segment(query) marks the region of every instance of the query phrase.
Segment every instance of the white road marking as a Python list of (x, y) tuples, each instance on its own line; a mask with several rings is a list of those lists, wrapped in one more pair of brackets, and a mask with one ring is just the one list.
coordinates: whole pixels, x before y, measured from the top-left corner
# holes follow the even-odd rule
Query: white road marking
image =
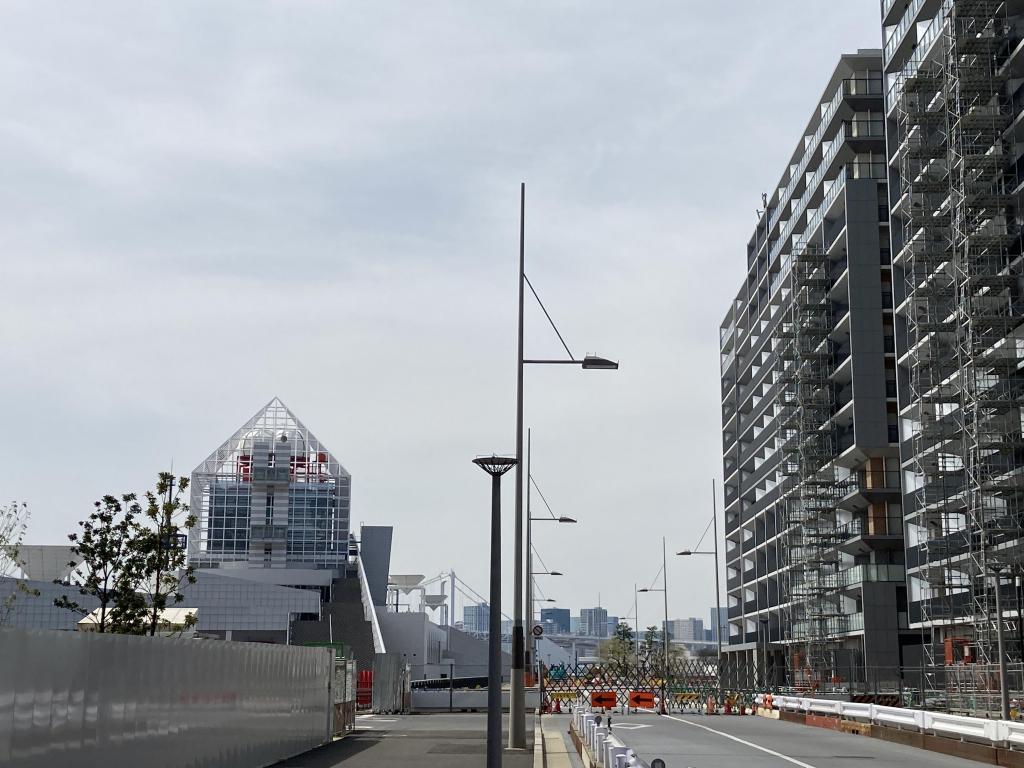
[(765, 747), (759, 745), (745, 740), (730, 734), (693, 722), (668, 715), (662, 715), (666, 718), (689, 726), (700, 728), (766, 753), (778, 757), (802, 768), (816, 768), (814, 766)]
[(652, 726), (649, 724), (625, 725), (623, 724), (613, 724), (612, 729), (615, 730), (634, 730)]

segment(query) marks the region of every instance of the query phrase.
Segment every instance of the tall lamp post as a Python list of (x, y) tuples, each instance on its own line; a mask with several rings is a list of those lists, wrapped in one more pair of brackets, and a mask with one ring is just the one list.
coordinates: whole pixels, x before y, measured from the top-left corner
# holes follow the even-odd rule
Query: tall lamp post
[(717, 500), (714, 479), (712, 483), (713, 497), (713, 513), (712, 517), (714, 546), (712, 551), (693, 551), (686, 549), (677, 553), (678, 556), (709, 555), (714, 556), (716, 612), (715, 620), (716, 624), (715, 633), (717, 641), (718, 663), (719, 700), (721, 700), (723, 691), (722, 672), (722, 631), (719, 559), (717, 528)]
[[(533, 634), (534, 606), (534, 584), (532, 530), (532, 522), (556, 522), (564, 524), (576, 524), (577, 520), (570, 517), (555, 515), (541, 493), (541, 498), (549, 512), (550, 517), (533, 517), (531, 513), (531, 488), (535, 483), (530, 472), (532, 452), (531, 445), (531, 430), (527, 430), (527, 480), (526, 513), (527, 586), (527, 610), (529, 635), (526, 640), (529, 644), (528, 661), (531, 669), (535, 668), (535, 656), (536, 639)], [(559, 573), (553, 572), (545, 575), (562, 575)]]
[(1001, 592), (1002, 572), (1006, 567), (1002, 564), (989, 564), (988, 569), (994, 574), (995, 586), (995, 602), (997, 637), (997, 648), (999, 656), (998, 666), (1000, 685), (1000, 696), (1001, 716), (1003, 720), (1009, 720), (1010, 715), (1008, 682), (1007, 675)]
[[(589, 355), (580, 360), (574, 357), (525, 274), (525, 183), (521, 183), (521, 196), (519, 244), (518, 313), (517, 374), (516, 403), (516, 471), (514, 557), (514, 603), (512, 637), (512, 675), (510, 695), (509, 730), (509, 747), (515, 749), (525, 749), (525, 659), (523, 619), (523, 599), (524, 595), (523, 570), (524, 561), (523, 540), (523, 481), (521, 468), (523, 459), (523, 395), (524, 365), (529, 364), (560, 364), (579, 365), (585, 370), (617, 370), (618, 363), (601, 357)], [(527, 284), (569, 355), (569, 359), (543, 360), (524, 360), (524, 297)]]
[(667, 564), (665, 539), (663, 536), (663, 566), (662, 570), (663, 580), (663, 585), (662, 589), (644, 588), (637, 591), (641, 593), (656, 592), (662, 592), (664, 597), (664, 622), (662, 631), (663, 643), (663, 660), (662, 693), (660, 707), (660, 714), (666, 714), (667, 710), (666, 705), (668, 690), (669, 662), (668, 617), (667, 582)]
[(516, 459), (509, 457), (490, 456), (472, 460), (492, 477), (490, 586), (489, 599), (487, 734), (487, 768), (500, 768), (502, 764), (501, 713), (501, 551), (500, 477), (516, 465)]

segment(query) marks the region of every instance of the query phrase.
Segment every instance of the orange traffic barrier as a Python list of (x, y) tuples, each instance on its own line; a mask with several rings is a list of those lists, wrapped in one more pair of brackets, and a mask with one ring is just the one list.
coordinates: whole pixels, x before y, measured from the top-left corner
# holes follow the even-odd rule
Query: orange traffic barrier
[(600, 707), (609, 708), (615, 708), (617, 701), (617, 695), (613, 692), (595, 692), (597, 691), (591, 693), (591, 707), (594, 708)]
[(655, 697), (653, 692), (647, 691), (631, 691), (629, 694), (629, 706), (637, 708), (645, 708), (652, 709), (655, 704)]

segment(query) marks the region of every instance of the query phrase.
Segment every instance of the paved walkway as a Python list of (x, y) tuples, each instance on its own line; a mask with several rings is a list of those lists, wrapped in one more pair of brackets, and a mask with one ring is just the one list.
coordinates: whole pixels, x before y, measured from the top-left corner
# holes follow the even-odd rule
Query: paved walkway
[[(450, 768), (479, 768), (484, 765), (486, 757), (486, 713), (444, 713), (400, 716), (359, 716), (356, 732), (334, 743), (277, 764), (273, 768), (326, 768), (358, 766), (372, 766), (376, 768), (400, 768), (426, 766)], [(533, 744), (533, 716), (527, 718), (527, 742), (531, 748), (523, 752), (504, 752), (503, 768), (532, 768), (534, 763)]]
[(840, 768), (844, 766), (875, 766), (879, 768), (978, 768), (980, 763), (867, 737), (757, 717), (680, 715), (662, 716), (646, 713), (615, 719), (613, 727), (616, 736), (635, 750), (640, 758), (649, 763), (653, 758), (662, 758), (669, 767), (718, 768)]
[(545, 748), (545, 768), (583, 768), (583, 762), (574, 748), (568, 735), (568, 731), (572, 716), (564, 715), (544, 715), (541, 719), (544, 744)]

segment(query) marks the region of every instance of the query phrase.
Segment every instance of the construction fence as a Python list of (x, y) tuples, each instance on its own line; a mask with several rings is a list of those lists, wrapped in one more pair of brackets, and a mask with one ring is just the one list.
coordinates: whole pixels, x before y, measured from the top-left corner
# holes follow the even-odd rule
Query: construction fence
[[(750, 703), (756, 695), (767, 693), (819, 697), (889, 706), (902, 706), (959, 714), (993, 716), (1000, 712), (1000, 674), (998, 665), (969, 664), (883, 667), (847, 666), (829, 679), (808, 684), (791, 682), (785, 669), (767, 664), (745, 664), (726, 657), (720, 667), (716, 659), (670, 659), (667, 670), (663, 661), (617, 662), (559, 665), (545, 668), (541, 688), (542, 702), (552, 708), (583, 702), (590, 703), (596, 693), (612, 707), (635, 706), (632, 702), (653, 698), (660, 703), (663, 695), (669, 708), (696, 708), (711, 698), (722, 705), (727, 700)], [(1007, 687), (1014, 711), (1024, 704), (1024, 663), (1013, 662), (1006, 665)]]
[[(78, 768), (116, 768), (120, 766), (257, 768), (304, 752), (331, 740), (334, 728), (334, 671), (330, 649), (218, 641), (8, 628), (0, 630), (0, 764), (12, 768), (50, 768), (57, 765), (74, 765)], [(348, 686), (346, 670), (340, 673)]]

